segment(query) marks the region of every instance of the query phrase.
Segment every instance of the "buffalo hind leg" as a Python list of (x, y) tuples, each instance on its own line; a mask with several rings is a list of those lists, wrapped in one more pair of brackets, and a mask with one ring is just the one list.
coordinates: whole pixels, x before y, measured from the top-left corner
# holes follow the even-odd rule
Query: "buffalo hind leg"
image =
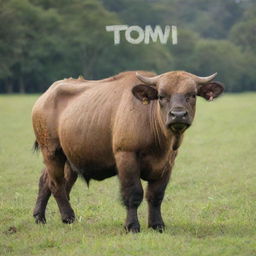
[(137, 210), (143, 198), (143, 190), (140, 179), (140, 172), (138, 163), (136, 159), (136, 155), (131, 152), (118, 152), (115, 157), (116, 157), (117, 168), (121, 186), (121, 194), (123, 202), (127, 210), (127, 216), (125, 224), (125, 228), (127, 232), (131, 232), (135, 233), (140, 232), (140, 226), (137, 214)]
[(168, 171), (159, 180), (151, 181), (148, 182), (146, 197), (148, 202), (148, 227), (158, 231), (162, 233), (165, 227), (161, 214), (161, 205), (164, 195), (166, 187), (169, 181), (170, 175), (170, 171), (168, 168)]
[(65, 186), (68, 200), (70, 200), (70, 193), (72, 188), (76, 181), (78, 177), (78, 175), (75, 171), (74, 172), (67, 161), (65, 164), (65, 166), (64, 173), (66, 182)]
[(44, 161), (47, 168), (48, 178), (48, 184), (51, 191), (58, 205), (61, 216), (63, 223), (69, 223), (67, 224), (74, 222), (75, 218), (75, 215), (73, 209), (72, 209), (68, 199), (66, 188), (66, 181), (64, 175), (64, 167), (66, 162), (66, 158), (62, 151), (60, 150), (54, 153), (54, 155), (49, 155), (49, 153), (42, 150), (43, 155), (44, 157)]
[(45, 212), (48, 201), (51, 195), (51, 192), (48, 186), (47, 175), (46, 169), (43, 169), (42, 174), (39, 180), (39, 190), (35, 208), (34, 209), (33, 215), (37, 224), (41, 223), (44, 224), (46, 223)]

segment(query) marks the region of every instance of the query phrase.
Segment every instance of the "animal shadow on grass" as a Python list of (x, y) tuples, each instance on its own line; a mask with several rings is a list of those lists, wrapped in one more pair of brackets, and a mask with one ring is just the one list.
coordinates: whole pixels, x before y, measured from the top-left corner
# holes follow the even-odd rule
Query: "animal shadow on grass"
[(226, 235), (233, 236), (241, 236), (239, 237), (249, 236), (253, 235), (254, 231), (248, 226), (242, 224), (236, 223), (238, 224), (226, 224), (204, 223), (176, 223), (168, 224), (167, 222), (167, 228), (166, 226), (165, 232), (175, 236), (176, 235), (180, 235), (189, 234), (192, 236), (197, 238), (214, 237)]

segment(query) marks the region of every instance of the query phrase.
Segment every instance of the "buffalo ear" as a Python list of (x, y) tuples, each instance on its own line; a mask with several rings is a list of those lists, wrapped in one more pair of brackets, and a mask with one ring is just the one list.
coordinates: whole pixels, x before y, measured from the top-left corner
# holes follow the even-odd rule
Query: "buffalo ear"
[(210, 101), (217, 97), (224, 91), (224, 87), (222, 83), (215, 81), (214, 81), (204, 85), (199, 85), (199, 86), (198, 90), (197, 95), (202, 97)]
[(132, 92), (135, 97), (144, 103), (148, 103), (150, 100), (154, 100), (158, 98), (158, 93), (157, 89), (154, 88), (148, 85), (137, 85), (132, 88)]

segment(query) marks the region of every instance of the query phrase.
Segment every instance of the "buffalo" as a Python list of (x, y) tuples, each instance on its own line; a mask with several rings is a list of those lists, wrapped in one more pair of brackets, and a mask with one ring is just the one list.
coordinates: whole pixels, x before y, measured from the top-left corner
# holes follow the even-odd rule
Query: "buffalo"
[(137, 214), (137, 210), (143, 198), (142, 179), (148, 182), (146, 197), (148, 204), (148, 226), (160, 232), (164, 231), (164, 224), (161, 214), (161, 205), (178, 150), (182, 142), (184, 133), (191, 125), (194, 119), (197, 95), (209, 101), (213, 100), (223, 92), (223, 85), (219, 82), (213, 81), (217, 73), (207, 77), (200, 77), (184, 71), (174, 71), (157, 75), (151, 72), (141, 71), (130, 71), (121, 73), (112, 77), (96, 81), (86, 80), (81, 77), (77, 79), (70, 78), (55, 82), (49, 88), (36, 102), (32, 111), (33, 126), (36, 138), (35, 148), (41, 150), (45, 166), (39, 181), (39, 190), (36, 204), (33, 215), (37, 223), (46, 223), (45, 212), (49, 197), (52, 193), (59, 207), (63, 223), (72, 223), (75, 219), (75, 215), (69, 200), (69, 195), (78, 175), (82, 176), (88, 184), (91, 179), (100, 180), (116, 175), (119, 177), (122, 201), (127, 211), (127, 216), (124, 227), (129, 232), (140, 232), (140, 226)]

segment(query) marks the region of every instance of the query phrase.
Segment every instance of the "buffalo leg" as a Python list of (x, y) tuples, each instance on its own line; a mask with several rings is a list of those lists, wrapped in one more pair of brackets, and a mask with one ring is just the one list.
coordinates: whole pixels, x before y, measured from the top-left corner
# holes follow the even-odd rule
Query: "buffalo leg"
[(65, 164), (64, 171), (66, 183), (65, 185), (67, 197), (69, 201), (70, 199), (70, 194), (71, 190), (77, 179), (78, 175), (75, 171), (74, 172), (67, 161)]
[(58, 152), (53, 155), (53, 156), (48, 153), (49, 152), (43, 152), (42, 150), (42, 152), (44, 156), (44, 161), (47, 168), (48, 178), (48, 185), (56, 201), (60, 211), (61, 216), (63, 223), (70, 223), (74, 222), (75, 218), (75, 215), (73, 210), (69, 202), (66, 190), (66, 181), (64, 175), (64, 166), (66, 161), (65, 156), (62, 152)]
[(51, 192), (48, 186), (47, 178), (47, 174), (46, 169), (43, 169), (42, 174), (39, 180), (39, 190), (35, 208), (34, 209), (33, 215), (36, 223), (41, 223), (45, 224), (46, 223), (45, 212), (48, 201), (51, 195)]
[(165, 226), (161, 215), (161, 204), (164, 196), (165, 190), (169, 180), (170, 175), (170, 171), (168, 171), (161, 179), (154, 181), (149, 181), (148, 184), (146, 196), (148, 203), (148, 227), (152, 228), (161, 232), (163, 231)]
[(121, 194), (123, 202), (127, 210), (127, 216), (125, 226), (126, 231), (135, 233), (140, 232), (140, 226), (137, 214), (137, 210), (143, 198), (143, 190), (140, 179), (140, 173), (139, 166), (136, 159), (136, 155), (131, 152), (120, 152), (116, 154), (116, 160), (121, 187)]

